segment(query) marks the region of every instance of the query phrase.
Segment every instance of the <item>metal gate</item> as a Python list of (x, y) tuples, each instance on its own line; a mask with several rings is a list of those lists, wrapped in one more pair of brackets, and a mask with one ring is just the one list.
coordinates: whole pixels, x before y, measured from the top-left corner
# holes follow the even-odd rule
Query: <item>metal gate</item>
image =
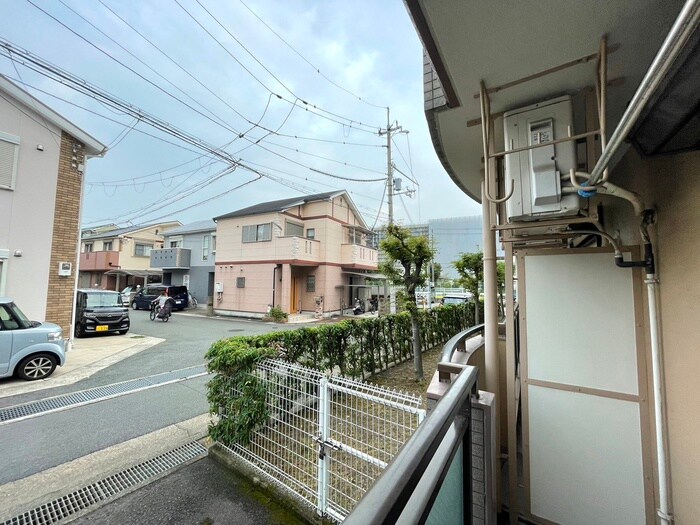
[(252, 465), (285, 490), (316, 510), (318, 514), (341, 522), (349, 513), (424, 418), (421, 397), (390, 390), (350, 379), (324, 375), (318, 371), (280, 360), (267, 360), (258, 365), (255, 376), (265, 382), (270, 417), (265, 427), (256, 431), (248, 445), (233, 445), (229, 450)]

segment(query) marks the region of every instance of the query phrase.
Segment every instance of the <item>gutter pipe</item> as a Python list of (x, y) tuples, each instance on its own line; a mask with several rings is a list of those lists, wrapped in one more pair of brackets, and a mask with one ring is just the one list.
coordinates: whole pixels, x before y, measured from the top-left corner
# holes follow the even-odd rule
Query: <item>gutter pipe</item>
[(665, 77), (690, 36), (692, 35), (700, 19), (700, 0), (687, 0), (627, 108), (591, 174), (589, 185), (594, 186), (599, 183), (603, 176), (604, 171), (634, 125), (661, 82)]

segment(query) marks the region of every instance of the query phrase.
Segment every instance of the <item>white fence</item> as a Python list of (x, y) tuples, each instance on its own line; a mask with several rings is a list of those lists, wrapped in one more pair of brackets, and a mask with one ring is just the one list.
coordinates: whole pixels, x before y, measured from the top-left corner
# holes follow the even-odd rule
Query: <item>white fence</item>
[(259, 365), (255, 375), (266, 384), (269, 420), (265, 427), (256, 431), (248, 445), (233, 445), (229, 450), (252, 465), (272, 480), (315, 509), (319, 515), (341, 522), (349, 513), (425, 417), (421, 397), (389, 390), (345, 378), (327, 377), (318, 371), (280, 360), (266, 360)]

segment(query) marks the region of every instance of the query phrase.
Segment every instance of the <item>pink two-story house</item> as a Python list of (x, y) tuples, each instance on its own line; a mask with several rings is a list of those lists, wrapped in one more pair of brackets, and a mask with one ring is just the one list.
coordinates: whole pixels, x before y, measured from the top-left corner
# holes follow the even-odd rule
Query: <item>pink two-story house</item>
[(377, 270), (377, 251), (367, 246), (369, 229), (346, 191), (342, 190), (263, 203), (214, 218), (217, 224), (217, 248), (215, 274), (214, 311), (220, 315), (263, 317), (273, 305), (290, 314), (315, 313), (325, 316), (339, 313), (352, 305), (355, 297), (361, 297), (368, 272)]

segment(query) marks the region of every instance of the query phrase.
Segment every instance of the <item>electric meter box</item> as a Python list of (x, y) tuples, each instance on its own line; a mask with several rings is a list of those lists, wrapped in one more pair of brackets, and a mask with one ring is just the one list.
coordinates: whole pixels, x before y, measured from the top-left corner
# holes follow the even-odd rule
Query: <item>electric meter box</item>
[[(506, 207), (508, 222), (528, 221), (565, 216), (576, 215), (580, 208), (580, 199), (577, 193), (562, 193), (561, 174), (567, 174), (563, 187), (571, 187), (568, 178), (569, 171), (576, 168), (576, 153), (574, 140), (555, 144), (547, 145), (505, 156), (505, 190), (510, 191), (511, 183), (514, 189), (512, 197), (506, 201)], [(550, 142), (567, 137), (573, 130), (573, 111), (571, 96), (564, 96), (503, 113), (504, 127), (505, 150), (509, 151)]]

